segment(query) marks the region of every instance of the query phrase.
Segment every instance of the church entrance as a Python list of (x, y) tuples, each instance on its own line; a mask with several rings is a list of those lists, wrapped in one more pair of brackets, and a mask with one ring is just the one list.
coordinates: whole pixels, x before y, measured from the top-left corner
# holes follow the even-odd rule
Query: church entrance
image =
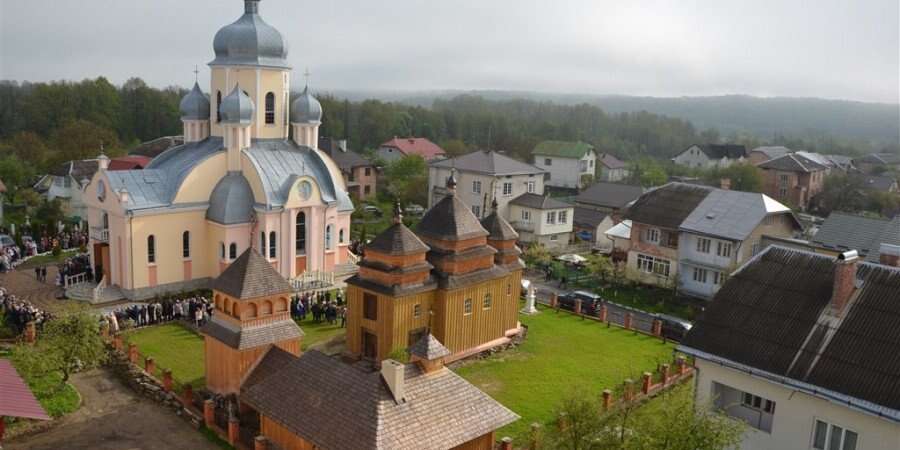
[(363, 357), (373, 360), (377, 358), (377, 336), (363, 329), (362, 334), (362, 341)]
[(94, 266), (95, 282), (100, 282), (101, 277), (105, 277), (108, 285), (111, 284), (109, 245), (106, 243), (94, 243)]

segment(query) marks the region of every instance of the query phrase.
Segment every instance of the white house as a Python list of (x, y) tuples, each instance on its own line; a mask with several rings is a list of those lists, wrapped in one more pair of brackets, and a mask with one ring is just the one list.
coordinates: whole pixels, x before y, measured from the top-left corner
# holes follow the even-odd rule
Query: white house
[(736, 163), (745, 161), (748, 156), (745, 145), (725, 144), (693, 144), (673, 157), (672, 160), (675, 164), (693, 168), (724, 168)]
[(480, 219), (489, 216), (492, 202), (495, 198), (498, 203), (498, 210), (503, 217), (507, 217), (507, 206), (510, 201), (526, 193), (542, 195), (544, 191), (544, 181), (545, 171), (497, 152), (479, 150), (454, 158), (429, 163), (428, 208), (441, 200), (446, 194), (446, 180), (454, 171), (458, 183), (456, 197), (472, 208), (473, 213)]
[(72, 217), (78, 217), (83, 220), (87, 220), (87, 208), (82, 198), (83, 187), (92, 179), (99, 167), (99, 163), (97, 159), (67, 161), (58, 165), (40, 179), (33, 187), (49, 200), (60, 199), (65, 215)]
[(574, 207), (556, 199), (536, 194), (526, 193), (515, 198), (509, 203), (508, 212), (508, 221), (519, 234), (519, 240), (523, 242), (543, 244), (547, 248), (562, 248), (568, 245), (573, 230), (574, 214)]
[(596, 175), (597, 180), (607, 182), (620, 182), (629, 176), (629, 172), (626, 163), (612, 155), (607, 153), (602, 153), (597, 156), (596, 163), (597, 166)]
[(798, 449), (827, 450), (895, 450), (900, 448), (900, 375), (900, 333), (896, 324), (900, 323), (900, 269), (858, 261), (855, 250), (833, 257), (773, 246), (758, 254), (731, 276), (677, 349), (694, 357), (697, 371), (695, 393), (700, 404), (709, 402), (729, 416), (748, 424), (741, 446), (743, 450)]
[(548, 185), (562, 188), (577, 189), (582, 187), (582, 177), (586, 175), (595, 176), (596, 154), (592, 145), (583, 142), (557, 141), (543, 141), (536, 146), (532, 152), (536, 166), (550, 174)]

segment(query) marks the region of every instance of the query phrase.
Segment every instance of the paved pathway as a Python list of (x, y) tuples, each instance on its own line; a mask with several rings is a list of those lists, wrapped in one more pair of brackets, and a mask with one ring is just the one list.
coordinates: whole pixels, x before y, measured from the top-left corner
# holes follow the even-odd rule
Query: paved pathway
[(79, 410), (63, 418), (50, 430), (4, 443), (4, 450), (48, 450), (71, 449), (114, 450), (216, 450), (218, 446), (209, 441), (186, 421), (176, 416), (172, 411), (135, 394), (105, 369), (98, 369), (73, 376), (72, 382), (82, 396), (83, 404)]
[(62, 288), (56, 286), (54, 282), (57, 274), (57, 269), (55, 265), (49, 265), (47, 268), (47, 282), (41, 282), (37, 281), (33, 268), (27, 269), (15, 270), (0, 274), (0, 286), (5, 287), (8, 292), (28, 301), (40, 308), (51, 312), (56, 311), (66, 303), (64, 301), (55, 299), (62, 293)]

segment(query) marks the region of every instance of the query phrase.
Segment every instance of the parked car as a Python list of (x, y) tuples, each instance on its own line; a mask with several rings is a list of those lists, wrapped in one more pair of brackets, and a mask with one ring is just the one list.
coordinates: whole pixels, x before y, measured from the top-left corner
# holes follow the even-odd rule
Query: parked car
[(653, 316), (662, 321), (662, 327), (661, 332), (663, 337), (677, 341), (681, 341), (692, 327), (692, 324), (686, 320), (677, 317), (664, 314), (656, 314)]
[(8, 235), (2, 234), (4, 235), (0, 235), (0, 248), (4, 249), (11, 247), (15, 249), (18, 253), (19, 251), (18, 247), (13, 238)]
[(425, 212), (425, 208), (420, 205), (416, 204), (408, 204), (404, 209), (407, 214), (413, 215), (417, 215), (417, 216), (422, 214)]
[(603, 303), (603, 299), (598, 295), (590, 292), (578, 290), (568, 293), (558, 297), (559, 304), (560, 308), (574, 311), (576, 300), (581, 300), (581, 310), (582, 314), (591, 315), (596, 315)]
[(368, 205), (364, 205), (363, 210), (366, 213), (371, 214), (377, 217), (382, 217), (383, 214), (381, 210), (377, 207), (373, 205), (367, 204)]

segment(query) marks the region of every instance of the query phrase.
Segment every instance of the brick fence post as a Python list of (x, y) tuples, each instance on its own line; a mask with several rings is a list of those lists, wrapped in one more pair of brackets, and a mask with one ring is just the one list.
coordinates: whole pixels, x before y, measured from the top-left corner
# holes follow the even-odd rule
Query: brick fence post
[(146, 357), (145, 360), (144, 370), (150, 375), (154, 375), (155, 371), (156, 368), (154, 359), (151, 357)]
[(36, 339), (36, 325), (34, 321), (29, 321), (26, 325), (24, 333), (24, 338), (26, 343), (31, 344), (35, 343)]
[(553, 308), (558, 308), (559, 303), (558, 298), (558, 294), (554, 293), (551, 296), (551, 305), (549, 305)]
[(632, 324), (633, 314), (629, 312), (625, 315), (623, 327), (624, 326), (625, 329), (632, 329)]
[(228, 429), (227, 431), (229, 444), (234, 445), (239, 441), (240, 437), (240, 430), (239, 419), (235, 417), (231, 417), (228, 421)]
[(606, 322), (608, 318), (608, 310), (606, 305), (605, 304), (601, 306), (600, 313), (599, 317), (601, 322)]
[(123, 346), (122, 338), (121, 335), (116, 334), (113, 338), (113, 346), (115, 350), (120, 351), (122, 350)]
[(185, 404), (187, 405), (191, 405), (193, 401), (193, 390), (192, 385), (188, 384), (186, 384), (183, 389), (182, 396)]
[(668, 364), (662, 364), (661, 369), (662, 378), (662, 382), (663, 386), (667, 385), (670, 375), (670, 365)]
[(203, 404), (203, 411), (204, 421), (207, 428), (212, 428), (215, 423), (215, 405), (212, 399), (206, 399)]
[(540, 431), (540, 424), (534, 421), (530, 426), (530, 437), (529, 450), (538, 450), (539, 445)]
[(661, 336), (662, 332), (662, 322), (658, 319), (654, 319), (653, 323), (652, 324), (652, 334), (657, 337)]
[(254, 450), (267, 450), (268, 446), (268, 441), (266, 437), (261, 435), (258, 435), (254, 440)]
[(649, 394), (650, 389), (652, 381), (652, 374), (649, 372), (644, 372), (642, 378), (642, 389), (641, 389), (643, 394)]
[(170, 369), (163, 369), (163, 385), (165, 392), (171, 392), (172, 390), (173, 382), (172, 373)]
[(505, 437), (501, 439), (501, 441), (500, 450), (511, 450), (513, 449), (512, 444), (513, 441), (511, 437)]
[(612, 391), (609, 389), (604, 389), (602, 392), (602, 403), (604, 410), (608, 410), (611, 408), (612, 404)]
[(685, 357), (681, 355), (679, 355), (676, 359), (676, 363), (678, 375), (684, 375), (686, 371), (686, 364)]
[(128, 346), (128, 355), (129, 359), (132, 364), (137, 364), (138, 356), (137, 346), (133, 343), (129, 343)]
[(624, 380), (623, 385), (623, 397), (624, 401), (629, 402), (633, 399), (633, 393), (634, 381), (630, 378)]
[(582, 310), (582, 302), (579, 298), (575, 300), (574, 308), (574, 312), (576, 315), (580, 315)]

